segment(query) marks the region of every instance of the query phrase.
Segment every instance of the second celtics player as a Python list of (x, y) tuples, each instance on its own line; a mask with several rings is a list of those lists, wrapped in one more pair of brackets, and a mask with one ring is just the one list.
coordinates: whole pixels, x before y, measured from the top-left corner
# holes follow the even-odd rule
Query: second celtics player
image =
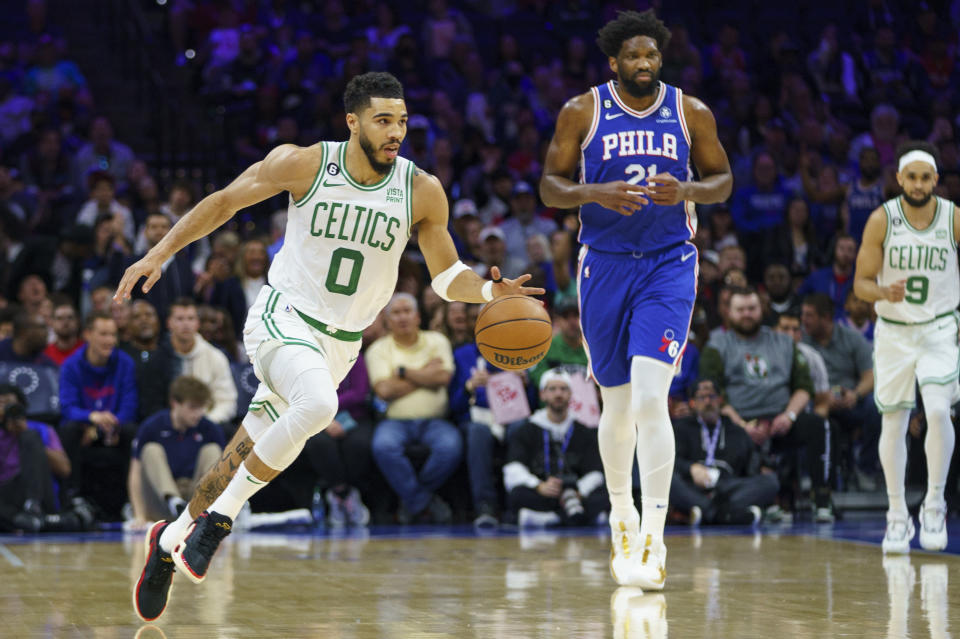
[(885, 477), (889, 501), (886, 530), (882, 545), (884, 553), (908, 553), (915, 529), (905, 502), (906, 433), (911, 409), (915, 406), (915, 387), (919, 384), (927, 425), (925, 448), (928, 471), (928, 489), (919, 515), (921, 547), (928, 550), (942, 550), (947, 544), (944, 491), (955, 438), (949, 408), (960, 392), (958, 381), (958, 305), (960, 301), (960, 280), (957, 257), (957, 239), (960, 235), (960, 221), (953, 203), (933, 194), (938, 178), (935, 146), (925, 142), (910, 142), (899, 148), (897, 179), (904, 192), (874, 211), (867, 222), (857, 260), (854, 288), (857, 297), (874, 303), (878, 318), (874, 342), (875, 399), (883, 418), (879, 454)]

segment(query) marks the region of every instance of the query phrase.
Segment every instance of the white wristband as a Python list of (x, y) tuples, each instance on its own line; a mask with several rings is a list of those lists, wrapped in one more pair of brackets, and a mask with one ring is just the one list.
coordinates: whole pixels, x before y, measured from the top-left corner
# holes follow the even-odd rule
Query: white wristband
[(494, 298), (492, 292), (493, 280), (489, 280), (482, 286), (481, 293), (483, 299), (487, 302), (492, 301)]

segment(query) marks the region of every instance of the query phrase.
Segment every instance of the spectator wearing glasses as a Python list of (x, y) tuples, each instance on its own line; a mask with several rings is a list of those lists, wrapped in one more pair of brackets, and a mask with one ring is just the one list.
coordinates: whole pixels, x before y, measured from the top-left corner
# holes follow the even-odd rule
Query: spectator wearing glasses
[(703, 524), (755, 524), (759, 522), (763, 509), (773, 504), (780, 486), (775, 473), (761, 473), (761, 458), (747, 433), (719, 411), (723, 401), (712, 380), (701, 379), (695, 384), (691, 402), (694, 414), (675, 421), (676, 461), (670, 496), (671, 506), (688, 514), (691, 525)]

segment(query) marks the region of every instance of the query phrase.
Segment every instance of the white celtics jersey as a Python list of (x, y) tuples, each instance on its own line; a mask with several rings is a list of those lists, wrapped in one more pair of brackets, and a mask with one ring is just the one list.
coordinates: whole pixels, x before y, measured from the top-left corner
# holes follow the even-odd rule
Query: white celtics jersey
[(359, 184), (348, 173), (345, 162), (347, 142), (323, 142), (323, 156), (315, 178), (308, 192), (298, 201), (290, 200), (284, 244), (273, 260), (268, 276), (270, 285), (282, 292), (298, 311), (333, 328), (348, 331), (361, 331), (371, 323), (393, 294), (398, 276), (398, 263), (409, 238), (412, 215), (412, 191), (413, 163), (398, 156), (391, 171), (380, 182), (370, 185)]
[(877, 281), (883, 287), (900, 280), (906, 280), (906, 293), (904, 301), (896, 303), (881, 299), (874, 304), (879, 317), (895, 322), (908, 323), (924, 323), (942, 315), (954, 312), (960, 302), (960, 277), (958, 273), (957, 246), (954, 231), (953, 203), (935, 196), (936, 208), (932, 223), (923, 230), (914, 229), (906, 218), (899, 197), (886, 201), (883, 206), (887, 216), (887, 230), (883, 246), (883, 263)]

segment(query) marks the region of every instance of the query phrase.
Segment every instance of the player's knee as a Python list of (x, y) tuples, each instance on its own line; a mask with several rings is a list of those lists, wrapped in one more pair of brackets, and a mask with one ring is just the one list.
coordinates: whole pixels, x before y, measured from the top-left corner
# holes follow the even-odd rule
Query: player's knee
[(949, 425), (952, 430), (952, 425), (950, 419), (950, 411), (948, 406), (932, 405), (934, 406), (925, 406), (925, 412), (928, 428), (935, 428), (941, 425)]
[(296, 431), (296, 435), (304, 441), (327, 426), (337, 413), (338, 407), (338, 400), (332, 384), (323, 382), (329, 379), (329, 374), (323, 369), (324, 379), (315, 379), (317, 375), (310, 375), (315, 371), (308, 371), (298, 381), (299, 387), (289, 403), (289, 423), (292, 431)]
[(336, 415), (338, 404), (336, 395), (328, 396), (322, 393), (314, 395), (309, 395), (290, 406), (292, 420), (301, 432), (304, 440), (319, 432), (329, 424)]
[(654, 389), (649, 387), (640, 386), (633, 388), (631, 400), (631, 411), (636, 422), (644, 420), (667, 410), (666, 399), (663, 395)]

